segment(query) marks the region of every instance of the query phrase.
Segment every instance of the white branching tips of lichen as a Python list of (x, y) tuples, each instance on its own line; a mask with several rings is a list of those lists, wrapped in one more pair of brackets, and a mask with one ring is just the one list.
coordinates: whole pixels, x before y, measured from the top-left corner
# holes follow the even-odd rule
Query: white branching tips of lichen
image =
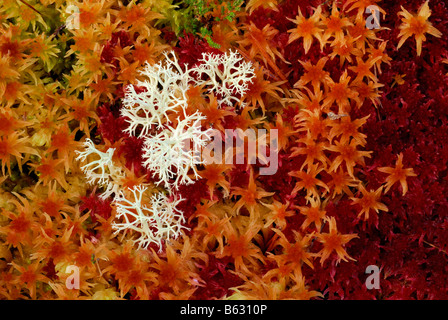
[(186, 116), (184, 120), (179, 121), (176, 127), (169, 127), (155, 135), (147, 137), (144, 144), (143, 153), (144, 164), (147, 168), (155, 173), (158, 178), (157, 185), (163, 183), (165, 187), (169, 188), (173, 186), (176, 188), (180, 184), (188, 184), (193, 182), (189, 175), (190, 169), (195, 179), (200, 177), (196, 169), (196, 165), (205, 164), (201, 156), (201, 151), (211, 139), (212, 129), (203, 131), (201, 127), (201, 121), (207, 119), (198, 111), (192, 115)]
[(141, 129), (137, 136), (142, 137), (148, 135), (153, 127), (160, 127), (165, 123), (169, 121), (167, 115), (170, 112), (175, 112), (182, 108), (187, 107), (187, 90), (191, 79), (188, 69), (185, 73), (179, 65), (176, 56), (173, 54), (164, 53), (166, 60), (153, 65), (147, 63), (144, 69), (139, 72), (144, 76), (144, 81), (138, 80), (136, 84), (127, 86), (120, 115), (124, 116), (129, 125), (124, 131), (132, 135), (137, 135), (138, 129)]
[(105, 199), (113, 194), (117, 194), (120, 187), (118, 182), (124, 177), (124, 173), (121, 168), (114, 165), (112, 159), (115, 149), (110, 147), (106, 152), (99, 151), (95, 146), (91, 139), (87, 139), (84, 143), (85, 151), (75, 151), (78, 155), (77, 160), (87, 163), (81, 167), (81, 169), (85, 175), (89, 184), (97, 184), (106, 190), (101, 194), (101, 198)]
[(112, 158), (115, 150), (114, 148), (110, 148), (105, 152), (100, 151), (96, 148), (91, 139), (86, 139), (84, 144), (85, 150), (81, 152), (77, 151), (75, 152), (79, 154), (76, 160), (82, 161), (86, 161), (90, 155), (96, 155), (97, 159), (86, 163), (81, 169), (87, 177), (89, 183), (93, 184), (96, 182), (100, 184), (106, 183), (109, 179), (109, 171), (107, 167), (112, 166)]
[(220, 55), (209, 53), (203, 53), (203, 57), (199, 62), (203, 62), (191, 70), (198, 75), (199, 80), (195, 80), (198, 85), (204, 85), (207, 89), (209, 93), (213, 92), (219, 99), (219, 104), (230, 105), (240, 100), (236, 96), (242, 97), (248, 89), (248, 84), (252, 82), (255, 75), (254, 69), (251, 62), (246, 62), (241, 55), (236, 52), (230, 51), (231, 52)]
[(165, 194), (161, 193), (154, 194), (150, 199), (148, 207), (144, 202), (143, 196), (147, 188), (139, 184), (132, 189), (128, 189), (129, 195), (132, 199), (127, 199), (123, 192), (120, 192), (114, 201), (117, 213), (116, 220), (111, 224), (116, 233), (122, 231), (126, 232), (130, 230), (134, 230), (138, 233), (138, 237), (135, 241), (139, 248), (146, 248), (152, 244), (156, 245), (162, 251), (164, 241), (171, 239), (176, 239), (181, 233), (182, 229), (188, 229), (182, 225), (186, 221), (182, 213), (175, 208), (184, 199), (176, 199), (170, 200)]
[[(243, 57), (236, 52), (230, 51), (229, 53), (221, 54), (204, 53), (199, 65), (194, 68), (183, 70), (180, 66), (174, 52), (164, 53), (165, 61), (152, 65), (148, 63), (139, 73), (144, 76), (143, 80), (138, 80), (136, 84), (127, 86), (123, 103), (121, 114), (128, 121), (128, 126), (124, 132), (141, 137), (147, 136), (154, 127), (160, 128), (164, 124), (170, 121), (167, 116), (169, 112), (176, 112), (187, 107), (188, 97), (187, 93), (190, 83), (204, 86), (208, 93), (213, 93), (218, 97), (220, 105), (230, 105), (239, 102), (239, 98), (245, 94), (248, 89), (248, 84), (253, 81), (255, 74), (252, 63), (244, 61)], [(196, 74), (196, 80), (191, 75)]]
[[(179, 184), (187, 184), (192, 182), (192, 178), (188, 175), (190, 170), (196, 180), (199, 176), (195, 167), (202, 163), (200, 155), (200, 148), (210, 141), (209, 132), (202, 132), (199, 122), (206, 119), (198, 111), (184, 120), (178, 122), (177, 127), (173, 127), (168, 118), (168, 114), (181, 111), (185, 112), (188, 105), (188, 88), (190, 83), (203, 86), (207, 92), (215, 94), (219, 99), (220, 104), (230, 105), (239, 101), (239, 97), (245, 94), (255, 74), (251, 62), (246, 62), (236, 51), (223, 54), (204, 53), (199, 65), (191, 69), (182, 70), (174, 53), (166, 53), (164, 62), (146, 66), (141, 72), (145, 79), (137, 82), (136, 86), (129, 86), (126, 92), (121, 113), (127, 120), (129, 125), (125, 132), (145, 138), (143, 154), (144, 166), (156, 174), (159, 179), (158, 185), (162, 184), (169, 189), (173, 185), (176, 189)], [(192, 148), (184, 147), (192, 142)], [(197, 75), (196, 80), (191, 74)]]
[[(157, 184), (167, 188), (170, 193), (181, 185), (192, 183), (200, 177), (196, 166), (205, 164), (206, 160), (202, 156), (203, 149), (212, 139), (214, 133), (213, 129), (203, 130), (201, 122), (207, 118), (198, 111), (192, 114), (188, 111), (188, 90), (190, 85), (203, 86), (206, 95), (213, 93), (218, 99), (220, 107), (235, 105), (244, 108), (239, 100), (247, 92), (249, 83), (253, 81), (255, 74), (252, 64), (246, 61), (236, 52), (221, 54), (205, 53), (199, 64), (191, 69), (180, 66), (174, 52), (164, 53), (164, 61), (152, 65), (148, 64), (140, 71), (141, 79), (126, 88), (121, 113), (128, 125), (124, 132), (143, 139), (144, 143), (142, 151), (143, 165), (154, 174)], [(117, 214), (112, 225), (116, 233), (134, 230), (138, 236), (135, 240), (140, 248), (146, 248), (150, 245), (155, 245), (162, 249), (164, 242), (177, 238), (181, 234), (185, 220), (182, 212), (175, 208), (183, 199), (169, 199), (164, 193), (158, 193), (149, 198), (147, 192), (147, 187), (140, 185), (131, 189), (123, 189), (123, 181), (127, 180), (124, 169), (115, 165), (113, 161), (114, 149), (110, 148), (105, 152), (99, 151), (89, 138), (85, 143), (85, 150), (79, 153), (78, 160), (87, 163), (81, 167), (90, 184), (97, 184), (106, 190), (100, 195), (103, 199), (113, 196)]]

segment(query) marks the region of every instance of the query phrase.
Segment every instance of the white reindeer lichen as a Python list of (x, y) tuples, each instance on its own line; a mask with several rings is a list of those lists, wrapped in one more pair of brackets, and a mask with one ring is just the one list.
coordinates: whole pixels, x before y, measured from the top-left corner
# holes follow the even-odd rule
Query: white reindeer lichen
[[(174, 52), (164, 53), (164, 61), (153, 65), (147, 64), (139, 73), (144, 77), (133, 85), (126, 87), (121, 114), (128, 123), (125, 133), (144, 139), (143, 156), (143, 166), (155, 173), (156, 185), (162, 184), (170, 193), (180, 185), (193, 183), (193, 179), (200, 178), (196, 166), (206, 164), (201, 155), (202, 148), (210, 141), (213, 134), (213, 129), (202, 130), (201, 122), (207, 118), (197, 110), (194, 114), (187, 115), (188, 99), (188, 90), (190, 85), (199, 85), (205, 87), (205, 93), (212, 93), (218, 97), (220, 106), (231, 105), (238, 102), (248, 89), (248, 85), (256, 75), (251, 63), (246, 61), (237, 53), (232, 51), (224, 54), (215, 54), (205, 53), (197, 66), (193, 68), (181, 68)], [(85, 150), (79, 153), (78, 160), (90, 162), (81, 167), (90, 184), (97, 184), (106, 189), (101, 195), (103, 199), (114, 195), (113, 203), (116, 207), (116, 219), (112, 224), (115, 233), (132, 230), (139, 234), (135, 240), (139, 248), (147, 248), (154, 243), (161, 250), (165, 242), (179, 237), (183, 229), (189, 229), (184, 226), (185, 220), (183, 213), (176, 208), (183, 199), (175, 198), (171, 200), (164, 193), (156, 193), (147, 199), (145, 195), (148, 187), (141, 185), (124, 190), (121, 181), (125, 180), (125, 173), (123, 169), (115, 166), (112, 159), (115, 149), (110, 148), (105, 152), (100, 152), (89, 138), (84, 144)], [(175, 125), (170, 121), (174, 113), (183, 112), (182, 120), (178, 117)]]
[[(154, 244), (161, 250), (165, 241), (178, 238), (183, 229), (189, 229), (183, 226), (185, 219), (182, 213), (176, 207), (183, 199), (178, 198), (170, 201), (166, 195), (162, 193), (154, 194), (150, 199), (149, 206), (145, 205), (142, 197), (147, 189), (144, 185), (137, 185), (133, 189), (129, 189), (132, 199), (127, 199), (122, 191), (114, 201), (117, 213), (116, 220), (111, 224), (116, 234), (122, 231), (126, 232), (130, 230), (134, 230), (139, 234), (135, 241), (138, 245), (138, 247), (146, 249), (149, 245)], [(123, 222), (117, 222), (118, 219)]]
[(235, 102), (239, 102), (239, 98), (234, 96), (243, 96), (248, 89), (248, 84), (252, 82), (255, 75), (254, 69), (251, 62), (246, 62), (241, 55), (234, 51), (229, 51), (231, 52), (219, 55), (210, 53), (203, 53), (203, 57), (197, 67), (191, 70), (198, 75), (197, 85), (204, 85), (207, 89), (209, 93), (213, 92), (219, 98), (218, 103), (226, 105), (231, 105)]
[(161, 62), (153, 65), (148, 64), (139, 73), (145, 77), (144, 81), (138, 80), (136, 84), (139, 92), (135, 91), (135, 86), (131, 85), (127, 86), (124, 99), (122, 100), (123, 104), (121, 114), (130, 125), (124, 130), (127, 134), (136, 135), (140, 127), (139, 138), (149, 134), (153, 126), (160, 127), (169, 120), (167, 116), (169, 112), (176, 112), (181, 108), (187, 107), (187, 92), (191, 79), (188, 69), (185, 73), (179, 65), (176, 57), (173, 52), (171, 56), (165, 52), (165, 63)]
[[(166, 188), (173, 186), (176, 188), (180, 184), (189, 184), (193, 182), (189, 175), (190, 169), (196, 180), (199, 176), (196, 169), (196, 165), (204, 164), (204, 160), (201, 156), (201, 150), (211, 139), (212, 129), (204, 131), (201, 128), (201, 121), (206, 119), (198, 110), (194, 114), (187, 116), (183, 120), (179, 121), (175, 128), (169, 126), (164, 130), (157, 134), (146, 138), (144, 143), (143, 152), (144, 165), (156, 174), (159, 180), (156, 182), (159, 186), (162, 182)], [(173, 183), (169, 181), (175, 179)]]
[[(82, 161), (87, 163), (80, 168), (86, 176), (88, 183), (92, 185), (97, 184), (106, 190), (100, 195), (102, 199), (106, 199), (113, 194), (117, 194), (120, 187), (119, 181), (124, 177), (124, 173), (121, 167), (115, 166), (112, 159), (114, 154), (115, 148), (110, 148), (105, 152), (99, 151), (95, 146), (91, 139), (87, 139), (84, 143), (85, 151), (75, 151), (78, 155), (77, 160)], [(87, 159), (93, 155), (94, 155), (99, 159), (87, 162)]]

